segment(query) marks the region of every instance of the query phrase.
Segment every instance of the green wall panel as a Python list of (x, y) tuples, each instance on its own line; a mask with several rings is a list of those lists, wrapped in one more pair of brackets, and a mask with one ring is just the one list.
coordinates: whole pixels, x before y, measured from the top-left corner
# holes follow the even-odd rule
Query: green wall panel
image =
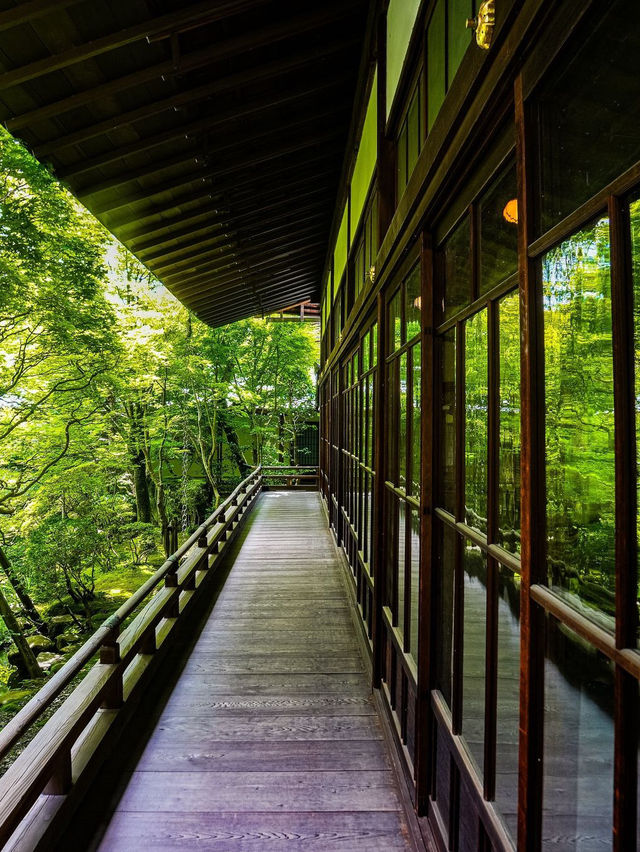
[(466, 28), (466, 20), (473, 16), (472, 0), (449, 0), (448, 29), (448, 81), (450, 85), (457, 71), (472, 37), (472, 30)]
[(427, 31), (427, 103), (428, 129), (431, 129), (444, 100), (446, 92), (445, 32), (445, 0), (438, 0), (429, 23)]
[(334, 251), (334, 264), (333, 262), (335, 287), (334, 288), (334, 301), (338, 290), (340, 281), (346, 265), (348, 249), (348, 204), (345, 204), (345, 208), (343, 214), (340, 227), (338, 234)]
[(376, 164), (377, 158), (377, 71), (374, 78), (366, 112), (364, 124), (351, 183), (351, 209), (350, 214), (351, 234), (354, 234), (359, 222), (366, 201), (367, 195)]
[(387, 15), (387, 67), (386, 90), (386, 107), (388, 116), (397, 89), (414, 24), (420, 4), (420, 0), (390, 0)]

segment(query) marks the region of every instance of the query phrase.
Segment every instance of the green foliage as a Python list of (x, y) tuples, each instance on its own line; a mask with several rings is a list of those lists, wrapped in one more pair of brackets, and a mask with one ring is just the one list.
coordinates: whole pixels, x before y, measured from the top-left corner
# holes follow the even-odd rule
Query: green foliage
[[(317, 338), (307, 325), (250, 320), (215, 331), (194, 318), (57, 183), (54, 178), (6, 133), (0, 130), (0, 495), (0, 546), (7, 563), (0, 573), (0, 593), (28, 633), (37, 620), (71, 612), (77, 625), (91, 630), (92, 621), (120, 604), (162, 561), (163, 533), (171, 522), (184, 531), (208, 515), (228, 485), (237, 482), (254, 462), (275, 460), (284, 445), (288, 451), (302, 422), (314, 413)], [(0, 646), (6, 650), (12, 642), (0, 620)], [(7, 681), (9, 669), (5, 662), (0, 669), (0, 686)]]

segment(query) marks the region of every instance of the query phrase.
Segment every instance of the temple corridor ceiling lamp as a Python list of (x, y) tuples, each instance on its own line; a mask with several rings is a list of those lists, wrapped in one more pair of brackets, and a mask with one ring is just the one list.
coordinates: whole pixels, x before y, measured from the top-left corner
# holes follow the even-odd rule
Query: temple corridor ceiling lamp
[(502, 214), (505, 221), (511, 224), (518, 224), (518, 203), (517, 198), (513, 198), (507, 202), (503, 210)]
[(495, 0), (486, 0), (480, 6), (476, 17), (467, 19), (466, 23), (466, 27), (475, 31), (476, 42), (481, 49), (488, 50), (491, 46), (495, 24)]

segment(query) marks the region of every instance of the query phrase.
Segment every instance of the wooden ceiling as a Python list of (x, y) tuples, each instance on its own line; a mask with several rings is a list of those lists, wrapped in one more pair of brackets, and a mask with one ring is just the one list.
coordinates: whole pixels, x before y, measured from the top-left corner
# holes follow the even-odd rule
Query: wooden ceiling
[(194, 313), (214, 327), (310, 299), (319, 302), (319, 285), (350, 121), (369, 4), (366, 0), (323, 0), (311, 4), (284, 0), (110, 0), (0, 0), (0, 120), (55, 172), (79, 199)]

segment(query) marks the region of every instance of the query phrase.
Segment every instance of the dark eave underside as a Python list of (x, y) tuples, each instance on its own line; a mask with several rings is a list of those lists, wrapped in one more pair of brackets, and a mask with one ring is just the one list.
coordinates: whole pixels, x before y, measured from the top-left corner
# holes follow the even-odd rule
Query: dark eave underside
[(319, 301), (319, 284), (350, 120), (368, 5), (366, 0), (327, 0), (313, 4), (276, 0), (225, 0), (189, 3), (176, 0), (29, 0), (18, 4), (0, 0), (0, 120), (67, 184), (74, 194), (186, 305), (213, 327), (279, 309), (304, 300)]

